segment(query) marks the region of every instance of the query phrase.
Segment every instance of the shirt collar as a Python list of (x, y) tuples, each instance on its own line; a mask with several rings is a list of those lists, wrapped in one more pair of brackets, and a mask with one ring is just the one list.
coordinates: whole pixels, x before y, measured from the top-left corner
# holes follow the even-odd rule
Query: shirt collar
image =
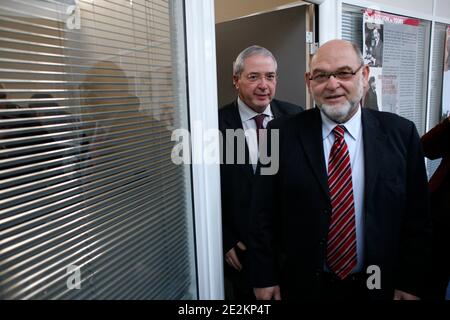
[[(242, 123), (249, 120), (252, 119), (259, 114), (249, 107), (238, 97), (237, 102), (240, 115)], [(266, 115), (270, 118), (274, 117), (273, 116), (272, 111), (271, 113), (270, 103), (262, 113)]]
[[(357, 138), (361, 129), (361, 106), (359, 106), (357, 112), (353, 116), (353, 117), (346, 122), (341, 124), (345, 127), (351, 138), (356, 141)], [(322, 134), (323, 140), (327, 139), (337, 124), (326, 116), (321, 109), (320, 113), (322, 121)]]

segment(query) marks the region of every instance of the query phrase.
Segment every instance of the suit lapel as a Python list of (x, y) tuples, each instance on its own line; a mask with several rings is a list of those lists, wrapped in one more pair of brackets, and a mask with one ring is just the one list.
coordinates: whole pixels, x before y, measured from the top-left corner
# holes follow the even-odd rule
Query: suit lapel
[(315, 108), (310, 114), (310, 116), (303, 118), (303, 123), (299, 124), (299, 136), (298, 136), (305, 151), (306, 156), (317, 180), (326, 196), (328, 197), (329, 195), (327, 175), (324, 159), (322, 131), (322, 123), (319, 109)]
[(282, 113), (280, 108), (276, 100), (272, 100), (270, 106), (270, 108), (275, 119), (276, 118), (283, 116), (283, 113)]
[[(228, 116), (225, 120), (227, 128), (234, 129), (243, 129), (242, 120), (241, 120), (237, 103), (237, 99), (234, 103), (234, 106)], [(254, 174), (253, 167), (251, 164), (247, 163), (245, 164), (240, 164), (238, 165), (243, 174), (249, 178), (253, 178)], [(246, 161), (250, 161), (248, 145), (245, 139), (245, 159), (249, 159)], [(234, 153), (236, 158), (237, 152), (237, 143), (234, 147)]]
[(365, 190), (365, 199), (370, 199), (370, 195), (372, 194), (378, 172), (380, 171), (380, 163), (381, 165), (380, 157), (383, 156), (383, 148), (387, 137), (381, 129), (378, 120), (368, 110), (362, 109), (362, 122), (363, 132), (364, 154), (364, 158)]
[(231, 129), (243, 129), (242, 123), (239, 112), (238, 108), (237, 101), (235, 101), (233, 107), (229, 109), (231, 111), (227, 113), (226, 112), (224, 119), (225, 127)]

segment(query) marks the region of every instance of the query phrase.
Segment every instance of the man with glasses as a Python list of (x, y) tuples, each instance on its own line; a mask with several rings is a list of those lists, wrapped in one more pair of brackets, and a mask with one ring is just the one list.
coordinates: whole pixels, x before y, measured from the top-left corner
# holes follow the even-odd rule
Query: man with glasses
[[(341, 40), (332, 40), (320, 47), (310, 63), (310, 71), (304, 75), (308, 88), (318, 107), (292, 117), (273, 121), (269, 126), (270, 132), (279, 129), (279, 172), (274, 175), (260, 175), (255, 183), (252, 205), (252, 226), (249, 249), (252, 281), (256, 297), (260, 299), (416, 299), (420, 296), (430, 244), (428, 206), (428, 191), (424, 160), (417, 131), (412, 122), (393, 114), (361, 108), (360, 104), (369, 76), (369, 67), (364, 65), (360, 50), (349, 42)], [(281, 255), (285, 257), (285, 268), (277, 273), (274, 242), (275, 234), (282, 234)]]
[[(219, 126), (225, 140), (222, 156), (224, 163), (221, 167), (223, 243), (225, 265), (224, 266), (226, 282), (226, 299), (254, 299), (253, 291), (249, 281), (247, 259), (247, 254), (251, 192), (258, 158), (259, 136), (259, 129), (265, 128), (268, 122), (275, 118), (297, 113), (303, 110), (301, 107), (274, 99), (277, 82), (277, 63), (275, 58), (269, 50), (259, 46), (251, 46), (242, 51), (237, 57), (233, 67), (233, 83), (236, 89), (238, 97), (235, 101), (223, 107), (219, 112)], [(239, 137), (226, 139), (227, 130)], [(231, 162), (225, 159), (231, 155), (235, 155)], [(228, 290), (228, 285), (232, 286), (232, 290)], [(244, 161), (238, 161), (241, 157)]]

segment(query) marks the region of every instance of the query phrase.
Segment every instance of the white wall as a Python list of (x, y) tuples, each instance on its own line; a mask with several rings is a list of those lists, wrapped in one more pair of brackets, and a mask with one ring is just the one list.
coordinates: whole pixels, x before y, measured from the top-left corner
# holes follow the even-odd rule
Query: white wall
[(433, 15), (433, 6), (436, 5), (435, 15), (439, 17), (446, 18), (450, 18), (450, 0), (394, 0), (396, 1), (388, 0), (371, 0), (370, 2), (376, 3), (382, 5), (399, 8), (405, 10), (417, 12), (428, 15)]
[(372, 0), (368, 2), (371, 2), (388, 6), (395, 7), (406, 10), (413, 11), (417, 11), (426, 14), (432, 15), (433, 11), (433, 0), (394, 0), (396, 1), (390, 0)]
[[(450, 19), (450, 1), (448, 0), (436, 0), (436, 8), (435, 15), (439, 17)], [(450, 23), (450, 22), (446, 22), (449, 23)]]

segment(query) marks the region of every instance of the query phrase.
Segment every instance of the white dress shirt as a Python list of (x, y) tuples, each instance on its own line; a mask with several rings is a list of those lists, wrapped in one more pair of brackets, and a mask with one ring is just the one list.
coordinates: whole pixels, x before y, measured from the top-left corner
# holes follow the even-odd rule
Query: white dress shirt
[[(363, 270), (364, 250), (364, 182), (365, 178), (364, 169), (364, 154), (363, 137), (361, 117), (361, 107), (359, 107), (357, 113), (345, 123), (341, 124), (346, 128), (344, 138), (348, 148), (350, 158), (352, 173), (352, 180), (354, 200), (357, 244), (357, 265), (352, 272), (366, 272)], [(321, 111), (322, 125), (322, 131), (324, 154), (327, 172), (328, 172), (328, 162), (331, 149), (335, 139), (333, 132), (334, 127), (339, 125), (331, 120)]]
[[(252, 164), (254, 172), (256, 171), (257, 164), (258, 160), (258, 145), (256, 131), (256, 123), (254, 119), (259, 113), (256, 112), (249, 107), (238, 97), (238, 106), (239, 112), (246, 138), (246, 142), (249, 150), (250, 163)], [(263, 122), (263, 127), (266, 128), (268, 122), (272, 120), (274, 117), (271, 111), (270, 103), (262, 113), (266, 115)]]

